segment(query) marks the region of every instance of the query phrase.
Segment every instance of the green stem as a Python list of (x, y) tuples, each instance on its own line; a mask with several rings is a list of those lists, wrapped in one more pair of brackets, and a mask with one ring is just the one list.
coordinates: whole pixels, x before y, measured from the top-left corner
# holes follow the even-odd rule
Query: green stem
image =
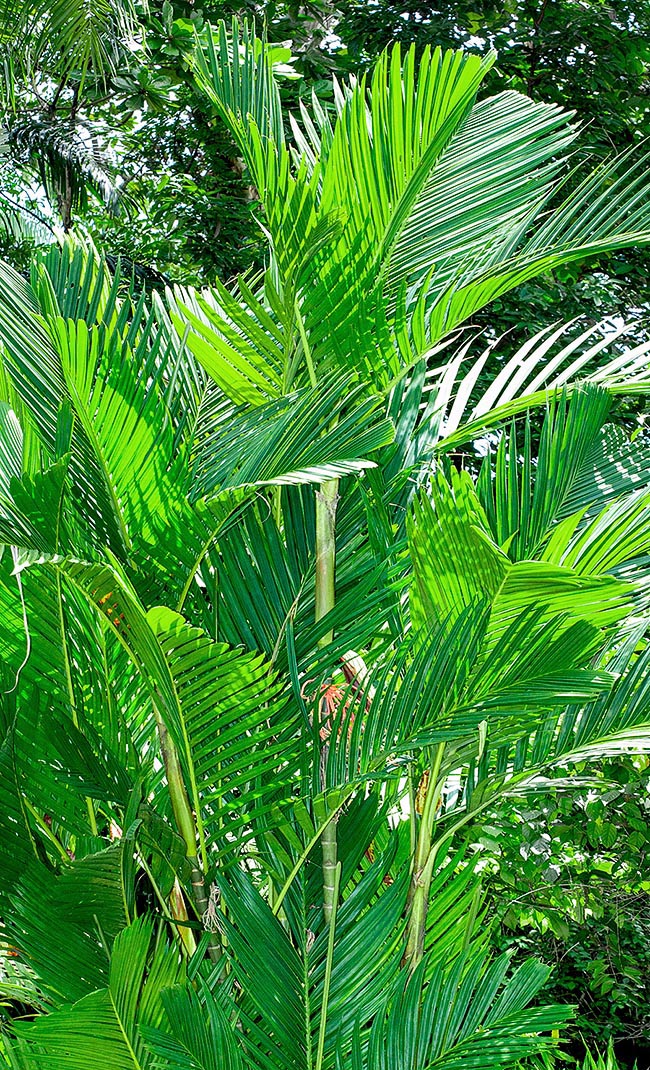
[[(315, 619), (317, 623), (335, 607), (335, 528), (339, 481), (335, 479), (322, 483), (316, 493), (316, 546)], [(333, 639), (333, 631), (329, 630), (319, 641), (319, 647), (329, 645)]]
[[(451, 827), (431, 846), (424, 866), (418, 878), (411, 890), (410, 911), (407, 933), (407, 946), (401, 963), (413, 969), (422, 958), (430, 887), (434, 865), (443, 848), (452, 841), (457, 832), (473, 820), (481, 812), (495, 804), (492, 795), (487, 801), (475, 810), (465, 815)], [(464, 950), (470, 945), (483, 894), (480, 884), (475, 891), (467, 921), (463, 943)]]
[(187, 792), (183, 778), (178, 752), (162, 719), (156, 710), (156, 719), (161, 749), (172, 809), (178, 831), (184, 843), (188, 860), (194, 865), (198, 865), (197, 852), (197, 832)]
[[(57, 571), (56, 576), (57, 596), (61, 645), (66, 683), (71, 711), (71, 716), (75, 728), (79, 730), (79, 724), (68, 650), (63, 606), (62, 575)], [(91, 833), (94, 837), (98, 837), (98, 829), (93, 802), (90, 797), (86, 795), (85, 799)]]
[(333, 908), (329, 923), (328, 945), (322, 1001), (316, 1064), (315, 1070), (322, 1070), (329, 995), (332, 971), (336, 921), (336, 915), (342, 863), (338, 862), (334, 871), (333, 884), (334, 893), (333, 902)]
[[(430, 772), (428, 786), (417, 841), (409, 900), (410, 914), (407, 927), (407, 940), (403, 963), (413, 970), (423, 957), (430, 887), (433, 869), (438, 852), (437, 845), (432, 846), (433, 831), (437, 806), (444, 781), (439, 779), (445, 746), (442, 742), (436, 750)], [(416, 815), (412, 812), (411, 821), (416, 821)]]
[(307, 366), (310, 382), (313, 389), (317, 388), (317, 378), (315, 372), (312, 355), (300, 310), (297, 297), (294, 304), (294, 310), (299, 333)]
[(338, 806), (328, 817), (325, 822), (316, 832), (312, 837), (294, 865), (285, 882), (278, 896), (274, 901), (273, 914), (277, 917), (285, 897), (289, 890), (290, 886), (314, 847), (323, 834), (328, 825), (334, 821), (348, 800), (351, 789), (344, 794), (343, 799)]
[(324, 829), (321, 842), (322, 848), (323, 892), (324, 915), (326, 924), (330, 922), (336, 908), (337, 885), (336, 874), (338, 870), (337, 854), (338, 850), (336, 817), (334, 817)]
[(66, 863), (70, 861), (70, 857), (64, 847), (57, 838), (49, 827), (47, 823), (39, 814), (27, 798), (23, 796), (22, 801), (25, 808), (31, 815), (34, 819), (43, 833), (53, 845), (62, 859)]
[(432, 847), (425, 864), (414, 876), (415, 883), (412, 892), (409, 922), (407, 932), (407, 943), (402, 962), (412, 971), (423, 958), (426, 929), (426, 923), (429, 901), (429, 894), (433, 869), (438, 854), (437, 845)]
[[(336, 560), (335, 529), (339, 482), (335, 479), (322, 483), (316, 493), (316, 551), (315, 574), (315, 618), (317, 622), (326, 616), (335, 607), (335, 566)], [(323, 879), (323, 900), (325, 923), (330, 924), (336, 901), (337, 834), (336, 817), (324, 827), (321, 838)], [(329, 645), (333, 639), (333, 630), (329, 629), (319, 640), (320, 648)], [(327, 767), (328, 745), (324, 743), (321, 754), (321, 770)], [(329, 731), (330, 726), (326, 721), (318, 726)]]
[[(155, 711), (157, 727), (172, 809), (178, 831), (185, 845), (186, 855), (192, 869), (192, 888), (194, 904), (199, 919), (203, 918), (208, 906), (208, 902), (205, 892), (205, 884), (197, 853), (197, 843), (198, 833), (185, 784), (177, 750), (160, 715)], [(214, 961), (220, 957), (221, 950), (217, 942), (211, 938), (209, 949), (210, 956)]]

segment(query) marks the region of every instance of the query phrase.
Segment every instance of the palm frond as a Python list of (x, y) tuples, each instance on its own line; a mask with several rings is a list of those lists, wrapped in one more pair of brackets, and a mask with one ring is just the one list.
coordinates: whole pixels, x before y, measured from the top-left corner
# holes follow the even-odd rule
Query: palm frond
[(173, 484), (165, 476), (172, 452), (171, 429), (161, 409), (161, 400), (153, 394), (148, 395), (135, 374), (128, 355), (122, 352), (123, 342), (119, 334), (104, 333), (99, 329), (89, 330), (84, 320), (68, 321), (57, 319), (51, 327), (74, 411), (92, 450), (110, 497), (113, 515), (109, 523), (119, 527), (125, 547), (131, 545), (133, 529), (146, 534), (147, 518), (161, 511), (174, 496)]
[[(523, 95), (509, 91), (476, 103), (467, 118), (458, 128), (433, 168), (396, 241), (390, 257), (388, 276), (391, 289), (396, 293), (402, 280), (410, 288), (419, 288), (433, 267), (430, 285), (432, 293), (441, 293), (457, 273), (467, 271), (468, 259), (480, 262), (481, 256), (503, 245), (515, 246), (528, 225), (530, 218), (547, 199), (560, 166), (562, 153), (577, 136), (569, 121), (572, 115), (554, 105), (533, 102)], [(450, 212), (442, 206), (453, 206)]]
[(98, 154), (94, 139), (74, 125), (59, 117), (52, 118), (32, 114), (13, 122), (10, 127), (10, 143), (17, 156), (29, 159), (38, 175), (49, 200), (56, 210), (69, 197), (68, 209), (74, 211), (87, 207), (89, 189), (105, 202), (110, 203), (117, 195), (116, 175), (111, 170), (105, 158)]
[[(477, 440), (486, 439), (508, 421), (528, 411), (557, 403), (563, 393), (570, 397), (576, 389), (599, 388), (615, 396), (620, 393), (643, 393), (647, 388), (647, 343), (635, 344), (616, 355), (608, 355), (607, 348), (618, 346), (628, 333), (633, 338), (632, 328), (624, 325), (613, 332), (606, 323), (577, 330), (575, 322), (544, 328), (506, 358), (500, 356), (500, 341), (494, 342), (475, 355), (470, 338), (440, 366), (440, 353), (448, 351), (449, 345), (433, 350), (434, 366), (428, 373), (423, 361), (415, 365), (403, 387), (399, 380), (395, 387), (394, 405), (403, 390), (420, 401), (422, 412), (414, 427), (419, 455), (447, 454)], [(595, 444), (593, 454), (585, 457), (583, 479), (589, 479), (589, 464), (603, 461)]]
[[(212, 291), (205, 290), (200, 294), (178, 288), (169, 298), (171, 316), (181, 337), (185, 336), (188, 348), (228, 398), (235, 403), (259, 404), (278, 397), (281, 391), (286, 347), (285, 329), (239, 279), (239, 293), (232, 293), (219, 282)], [(246, 293), (246, 302), (241, 300)]]
[(275, 64), (288, 58), (285, 50), (279, 54), (256, 39), (247, 24), (233, 19), (230, 35), (224, 22), (220, 23), (215, 36), (209, 26), (194, 59), (197, 77), (202, 88), (217, 107), (235, 140), (245, 154), (251, 172), (253, 159), (250, 132), (253, 123), (263, 138), (271, 140), (279, 150), (284, 144), (284, 130), (280, 96), (274, 75)]
[(52, 0), (37, 0), (21, 12), (21, 19), (13, 25), (11, 35), (17, 43), (29, 37), (31, 63), (48, 66), (58, 78), (77, 77), (83, 82), (88, 72), (101, 81), (118, 69), (119, 47), (136, 33), (136, 16), (131, 0), (101, 0), (90, 8), (81, 2), (63, 3)]
[[(243, 875), (233, 872), (233, 881), (220, 887), (229, 911), (222, 922), (233, 957), (233, 970), (248, 994), (241, 1012), (248, 1036), (246, 1045), (261, 1065), (303, 1066), (308, 1051), (316, 1051), (323, 1013), (324, 979), (328, 954), (328, 930), (323, 928), (314, 941), (305, 929), (298, 934), (295, 948), (279, 922)], [(404, 874), (382, 890), (385, 863), (379, 858), (365, 873), (340, 908), (337, 917), (337, 940), (332, 961), (327, 1012), (324, 1066), (333, 1066), (336, 1048), (350, 1051), (359, 1020), (366, 1023), (382, 1005), (386, 988), (398, 974), (403, 907), (408, 889)], [(280, 1001), (273, 994), (279, 990), (284, 995)]]
[[(387, 1001), (385, 1017), (379, 1017), (373, 1027), (366, 1065), (378, 1070), (439, 1067), (443, 1070), (489, 1070), (510, 1065), (518, 1059), (552, 1047), (551, 1031), (560, 1027), (572, 1013), (567, 1007), (530, 1005), (546, 981), (550, 970), (542, 964), (531, 959), (508, 977), (509, 956), (503, 956), (489, 965), (484, 956), (469, 956), (449, 970), (439, 967), (427, 982), (422, 968), (409, 978), (400, 981)], [(413, 1027), (416, 1021), (420, 1022), (419, 1030)]]
[(202, 439), (192, 490), (193, 497), (203, 496), (218, 490), (265, 484), (317, 483), (373, 467), (375, 463), (367, 456), (393, 440), (392, 424), (380, 414), (380, 399), (371, 397), (349, 377), (342, 377), (338, 382), (325, 385), (318, 390), (300, 392), (235, 415), (217, 405), (215, 417), (199, 424), (198, 432)]
[[(188, 783), (199, 786), (200, 810), (196, 812), (206, 836), (212, 843), (221, 840), (222, 851), (228, 848), (228, 838), (224, 826), (224, 813), (236, 807), (240, 820), (260, 807), (260, 797), (267, 799), (291, 779), (298, 765), (296, 713), (279, 694), (281, 686), (263, 657), (233, 651), (208, 639), (197, 630), (189, 628), (176, 614), (160, 609), (149, 611), (148, 620), (156, 634), (171, 675), (181, 717), (183, 747), (179, 748), (186, 764)], [(229, 820), (233, 832), (241, 822)]]
[(165, 1011), (164, 1028), (141, 1027), (141, 1032), (148, 1048), (157, 1059), (155, 1066), (163, 1066), (169, 1070), (243, 1070), (245, 1064), (236, 1031), (228, 1020), (215, 997), (207, 992), (203, 1000), (189, 987), (176, 987), (163, 991), (161, 996)]
[[(568, 628), (563, 615), (544, 618), (537, 608), (526, 610), (514, 617), (500, 644), (490, 643), (488, 606), (480, 602), (465, 608), (451, 622), (430, 622), (425, 634), (409, 638), (401, 648), (347, 688), (341, 688), (335, 711), (327, 725), (328, 734), (339, 740), (337, 747), (329, 747), (326, 771), (328, 788), (361, 781), (402, 776), (406, 765), (420, 749), (436, 744), (467, 740), (480, 747), (479, 724), (503, 721), (511, 737), (518, 738), (517, 724), (538, 724), (546, 719), (547, 711), (570, 704), (579, 707), (612, 684), (608, 672), (592, 670), (590, 663), (602, 645), (602, 638), (592, 626), (579, 620)], [(314, 714), (321, 693), (315, 685), (312, 704)]]
[(532, 451), (530, 416), (525, 417), (523, 443), (514, 422), (508, 435), (502, 435), (495, 456), (489, 455), (483, 463), (477, 486), (495, 541), (505, 547), (511, 560), (522, 560), (537, 556), (560, 519), (567, 518), (566, 502), (572, 501), (571, 513), (579, 524), (583, 512), (593, 502), (576, 500), (574, 487), (582, 471), (592, 465), (592, 459), (601, 446), (601, 430), (610, 408), (610, 396), (599, 387), (587, 385), (577, 389), (569, 401), (562, 395), (548, 408), (543, 425), (534, 463)]
[(150, 953), (153, 931), (152, 922), (142, 917), (118, 934), (113, 944), (107, 985), (87, 995), (74, 1004), (65, 1006), (39, 1018), (34, 1022), (17, 1027), (16, 1032), (28, 1045), (30, 1064), (37, 1070), (56, 1062), (64, 1070), (90, 1070), (96, 1068), (98, 1059), (119, 1070), (150, 1070), (152, 1060), (139, 1033), (142, 1027), (158, 1028), (164, 1013), (160, 995), (162, 991), (184, 981), (184, 973), (175, 951), (161, 943)]
[(415, 505), (410, 540), (415, 582), (412, 591), (412, 613), (419, 624), (456, 615), (477, 596), (487, 597), (491, 605), (490, 640), (495, 644), (518, 614), (526, 609), (541, 605), (549, 615), (565, 614), (567, 625), (580, 619), (601, 630), (622, 619), (630, 609), (631, 588), (606, 575), (585, 574), (550, 562), (529, 560), (511, 562), (507, 555), (492, 539), (486, 517), (480, 505), (470, 476), (466, 473), (452, 473), (451, 487), (441, 474), (433, 482), (431, 499), (423, 494)]
[[(106, 985), (109, 974), (110, 949), (118, 935), (131, 921), (131, 891), (124, 886), (125, 853), (131, 845), (124, 843), (70, 863), (57, 876), (35, 859), (25, 872), (12, 897), (12, 912), (7, 921), (10, 938), (34, 971), (39, 985), (55, 1006), (65, 1006)], [(58, 940), (52, 942), (47, 936), (55, 928)]]

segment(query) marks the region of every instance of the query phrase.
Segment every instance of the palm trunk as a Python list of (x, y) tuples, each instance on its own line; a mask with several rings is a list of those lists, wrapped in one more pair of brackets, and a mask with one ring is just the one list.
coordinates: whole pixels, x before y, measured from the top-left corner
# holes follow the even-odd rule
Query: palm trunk
[(198, 865), (197, 850), (197, 833), (187, 791), (184, 782), (178, 752), (161, 718), (156, 714), (157, 727), (172, 809), (178, 831), (182, 838), (185, 845), (186, 855), (193, 868)]
[[(194, 904), (199, 918), (203, 918), (208, 907), (208, 899), (206, 895), (204, 876), (200, 866), (197, 850), (198, 833), (183, 776), (178, 752), (162, 720), (156, 712), (157, 727), (172, 809), (177, 828), (185, 844), (186, 856), (192, 868), (192, 888)], [(213, 961), (220, 956), (221, 950), (217, 941), (211, 940), (208, 951)]]
[(169, 899), (173, 917), (176, 922), (181, 922), (178, 926), (178, 931), (183, 947), (190, 958), (196, 950), (196, 942), (193, 934), (190, 928), (182, 923), (188, 923), (189, 919), (184, 896), (178, 878), (175, 878), (173, 887), (169, 895)]
[[(318, 622), (333, 609), (335, 604), (335, 526), (339, 481), (335, 479), (322, 483), (316, 494), (316, 566), (315, 589), (315, 618)], [(328, 823), (321, 837), (323, 860), (323, 899), (325, 922), (329, 925), (335, 908), (337, 859), (337, 827), (335, 819)], [(320, 706), (321, 719), (320, 728), (329, 731), (330, 726), (324, 720), (328, 715), (326, 707)], [(321, 754), (321, 770), (323, 774), (327, 763), (328, 743), (324, 743)], [(326, 646), (332, 641), (333, 631), (329, 630), (319, 641), (319, 646)]]
[(58, 207), (65, 233), (69, 233), (73, 227), (72, 209), (73, 191), (70, 165), (66, 164), (64, 174), (64, 181), (63, 188), (58, 191)]
[[(426, 923), (432, 874), (437, 852), (432, 842), (437, 807), (444, 781), (439, 780), (445, 744), (440, 744), (436, 751), (430, 772), (427, 791), (421, 818), (414, 861), (414, 866), (409, 897), (409, 915), (407, 929), (407, 941), (402, 964), (413, 970), (423, 957), (426, 931)], [(411, 815), (412, 822), (416, 822), (416, 815), (414, 811)]]

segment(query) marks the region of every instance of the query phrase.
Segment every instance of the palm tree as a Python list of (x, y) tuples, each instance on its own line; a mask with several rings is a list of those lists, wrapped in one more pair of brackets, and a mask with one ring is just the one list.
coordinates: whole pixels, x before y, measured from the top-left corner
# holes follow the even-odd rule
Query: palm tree
[[(75, 212), (86, 203), (89, 190), (110, 204), (117, 196), (115, 169), (103, 147), (107, 140), (90, 113), (101, 97), (109, 94), (112, 80), (131, 63), (140, 32), (131, 0), (92, 0), (39, 0), (23, 3), (7, 0), (0, 5), (0, 39), (3, 49), (3, 73), (0, 82), (0, 112), (2, 119), (4, 152), (9, 153), (18, 169), (39, 179), (54, 212), (66, 232), (72, 228)], [(18, 219), (25, 209), (17, 208)]]
[(235, 27), (200, 42), (196, 77), (237, 138), (259, 194), (271, 251), (264, 276), (146, 302), (91, 249), (68, 242), (35, 262), (29, 286), (7, 267), (0, 271), (0, 337), (4, 345), (0, 418), (0, 589), (3, 666), (0, 801), (0, 911), (19, 972), (7, 995), (29, 1006), (34, 1021), (13, 1024), (3, 1043), (8, 1066), (219, 1068), (494, 1068), (549, 1048), (569, 1011), (533, 1004), (549, 971), (534, 961), (510, 971), (507, 956), (491, 961), (481, 885), (456, 833), (512, 793), (538, 790), (549, 767), (648, 743), (645, 577), (650, 531), (647, 451), (607, 422), (613, 397), (648, 389), (646, 347), (606, 357), (612, 333), (559, 326), (503, 360), (451, 335), (473, 311), (528, 276), (571, 258), (650, 237), (640, 168), (619, 181), (614, 165), (602, 169), (552, 212), (560, 155), (573, 136), (567, 115), (512, 94), (474, 103), (487, 62), (455, 53), (382, 58), (371, 83), (338, 88), (335, 122), (315, 103), (287, 137), (273, 70), (280, 56)]

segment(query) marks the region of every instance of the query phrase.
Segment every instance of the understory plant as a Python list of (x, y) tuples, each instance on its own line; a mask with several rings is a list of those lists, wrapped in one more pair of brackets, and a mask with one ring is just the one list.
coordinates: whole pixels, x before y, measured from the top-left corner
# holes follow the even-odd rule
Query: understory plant
[(480, 849), (484, 885), (501, 923), (494, 946), (514, 948), (517, 956), (536, 954), (554, 967), (549, 990), (556, 1000), (576, 1004), (576, 1015), (570, 1029), (575, 1042), (603, 1046), (610, 1036), (632, 1052), (638, 1043), (643, 1048), (650, 1023), (648, 977), (650, 914), (648, 907), (648, 772), (646, 755), (622, 754), (586, 766), (580, 762), (574, 772), (590, 776), (582, 789), (553, 791), (553, 777), (566, 778), (574, 767), (559, 768), (550, 776), (547, 792), (511, 800), (506, 812), (502, 806), (466, 830), (473, 849)]
[[(571, 1009), (539, 1000), (549, 968), (489, 953), (489, 924), (474, 856), (463, 848), (463, 828), (516, 795), (544, 790), (549, 771), (650, 743), (647, 574), (650, 547), (650, 450), (610, 421), (615, 400), (648, 390), (647, 346), (609, 349), (611, 330), (563, 325), (532, 338), (516, 352), (458, 333), (474, 312), (527, 278), (595, 252), (650, 241), (644, 158), (602, 165), (562, 202), (561, 159), (575, 135), (568, 115), (510, 92), (476, 102), (488, 60), (460, 53), (386, 54), (369, 80), (336, 88), (336, 114), (327, 114), (316, 99), (297, 116), (284, 116), (276, 80), (288, 58), (234, 24), (196, 42), (195, 80), (234, 135), (260, 200), (260, 221), (270, 245), (266, 272), (207, 290), (143, 297), (93, 249), (68, 241), (34, 263), (29, 284), (7, 267), (0, 268), (0, 541), (0, 648), (0, 913), (5, 950), (3, 1059), (13, 1069), (227, 1070), (492, 1070), (553, 1049)], [(585, 779), (566, 775), (553, 788), (570, 791)]]

